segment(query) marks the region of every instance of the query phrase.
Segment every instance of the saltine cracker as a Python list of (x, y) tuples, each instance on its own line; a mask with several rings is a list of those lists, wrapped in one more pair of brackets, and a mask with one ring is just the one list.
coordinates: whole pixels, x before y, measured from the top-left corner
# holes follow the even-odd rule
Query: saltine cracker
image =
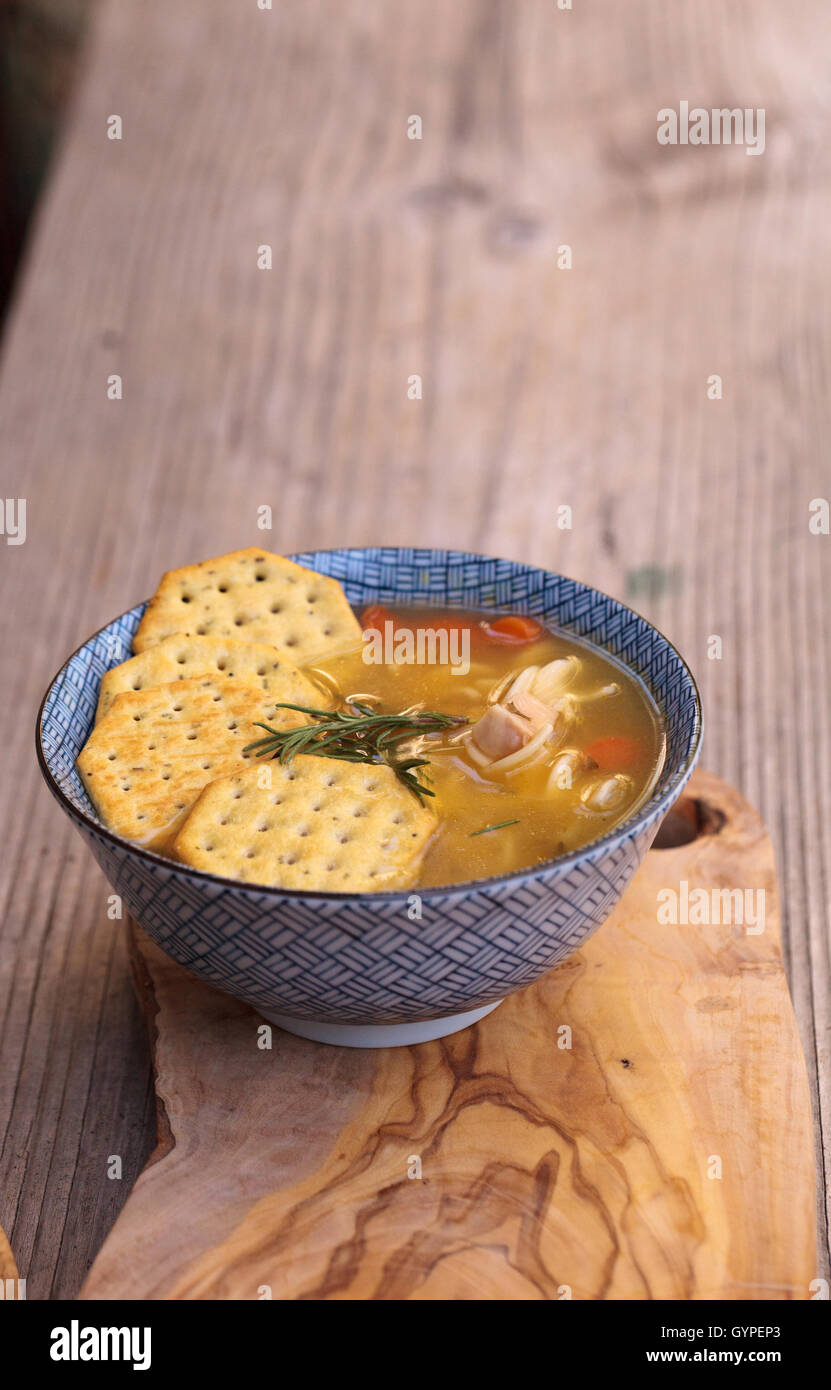
[(179, 633), (162, 641), (106, 672), (101, 683), (96, 722), (108, 712), (116, 695), (126, 691), (138, 691), (185, 679), (209, 675), (236, 680), (261, 689), (274, 700), (320, 708), (329, 708), (332, 698), (301, 673), (286, 654), (267, 644), (250, 643), (224, 637), (191, 636)]
[[(180, 830), (173, 848), (174, 858), (193, 867), (253, 884), (313, 891), (362, 892), (407, 888), (412, 882), (437, 822), (434, 812), (405, 787), (388, 765), (352, 763), (310, 754), (299, 754), (285, 764), (276, 759), (219, 778), (206, 786)], [(263, 778), (264, 769), (270, 770), (270, 779)]]
[(179, 631), (192, 635), (232, 637), (249, 642), (268, 643), (284, 651), (300, 665), (327, 652), (360, 643), (361, 628), (338, 582), (264, 550), (252, 547), (165, 573), (141, 620), (132, 643), (136, 655)]

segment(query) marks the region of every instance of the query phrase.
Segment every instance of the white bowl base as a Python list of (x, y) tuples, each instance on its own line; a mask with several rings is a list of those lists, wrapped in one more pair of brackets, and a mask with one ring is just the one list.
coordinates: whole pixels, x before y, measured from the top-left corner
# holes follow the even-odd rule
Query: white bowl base
[(472, 1025), (496, 1009), (502, 999), (481, 1008), (432, 1020), (398, 1024), (366, 1025), (340, 1025), (320, 1021), (296, 1019), (286, 1015), (261, 1011), (263, 1017), (289, 1033), (322, 1043), (359, 1048), (376, 1048), (402, 1046), (425, 1042), (448, 1036)]

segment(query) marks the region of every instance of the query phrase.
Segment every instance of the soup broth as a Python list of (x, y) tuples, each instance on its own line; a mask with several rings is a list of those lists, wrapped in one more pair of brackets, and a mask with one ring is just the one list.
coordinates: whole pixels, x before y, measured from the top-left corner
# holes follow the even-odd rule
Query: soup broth
[[(664, 735), (659, 712), (645, 687), (633, 673), (606, 654), (572, 636), (512, 615), (429, 608), (375, 607), (361, 613), (364, 628), (380, 635), (373, 648), (363, 644), (310, 665), (307, 673), (346, 703), (355, 698), (383, 711), (428, 710), (464, 717), (466, 725), (417, 740), (412, 751), (430, 760), (418, 774), (433, 793), (438, 825), (422, 860), (415, 886), (440, 886), (512, 872), (581, 848), (624, 821), (652, 791), (664, 757)], [(432, 632), (432, 642), (418, 636)]]

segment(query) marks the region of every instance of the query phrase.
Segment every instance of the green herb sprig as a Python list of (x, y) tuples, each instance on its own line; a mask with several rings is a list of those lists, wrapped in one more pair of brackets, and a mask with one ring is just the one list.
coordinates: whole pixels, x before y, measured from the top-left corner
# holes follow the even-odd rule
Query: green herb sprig
[(397, 778), (423, 802), (424, 797), (436, 794), (420, 780), (417, 770), (429, 765), (429, 759), (415, 756), (400, 758), (396, 756), (399, 745), (419, 736), (439, 733), (451, 727), (469, 722), (466, 718), (429, 711), (414, 713), (379, 713), (361, 702), (353, 701), (347, 710), (324, 710), (288, 703), (279, 703), (274, 707), (297, 711), (310, 717), (315, 722), (286, 730), (277, 730), (263, 722), (255, 721), (256, 726), (266, 730), (266, 736), (245, 746), (244, 752), (254, 751), (257, 757), (270, 756), (287, 765), (299, 753), (367, 764), (384, 763), (391, 767)]
[(498, 830), (502, 828), (520, 823), (518, 818), (503, 821), (498, 823), (487, 825), (475, 831), (470, 833), (469, 837), (474, 837), (494, 831)]

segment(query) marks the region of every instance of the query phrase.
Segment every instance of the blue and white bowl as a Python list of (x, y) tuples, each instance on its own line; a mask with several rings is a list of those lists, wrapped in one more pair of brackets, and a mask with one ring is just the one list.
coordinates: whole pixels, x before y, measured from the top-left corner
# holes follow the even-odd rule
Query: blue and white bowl
[(642, 678), (665, 716), (667, 758), (651, 795), (629, 819), (585, 848), (526, 870), (450, 887), (420, 889), (421, 917), (414, 920), (408, 892), (322, 893), (255, 887), (184, 867), (122, 839), (99, 822), (74, 763), (92, 728), (102, 674), (131, 655), (131, 640), (146, 605), (140, 604), (91, 636), (64, 664), (46, 691), (37, 722), (37, 753), (47, 785), (88, 843), (115, 892), (121, 895), (134, 918), (164, 951), (206, 982), (246, 1001), (279, 1026), (308, 1038), (356, 1046), (384, 1046), (423, 1041), (452, 1033), (486, 1015), (507, 995), (530, 984), (577, 950), (609, 915), (635, 872), (667, 811), (688, 781), (701, 745), (701, 711), (695, 680), (674, 647), (644, 619), (617, 601), (580, 583), (526, 564), (461, 552), (403, 548), (359, 548), (303, 553), (292, 558), (341, 582), (351, 603), (435, 604), (526, 613), (588, 640), (625, 663)]

